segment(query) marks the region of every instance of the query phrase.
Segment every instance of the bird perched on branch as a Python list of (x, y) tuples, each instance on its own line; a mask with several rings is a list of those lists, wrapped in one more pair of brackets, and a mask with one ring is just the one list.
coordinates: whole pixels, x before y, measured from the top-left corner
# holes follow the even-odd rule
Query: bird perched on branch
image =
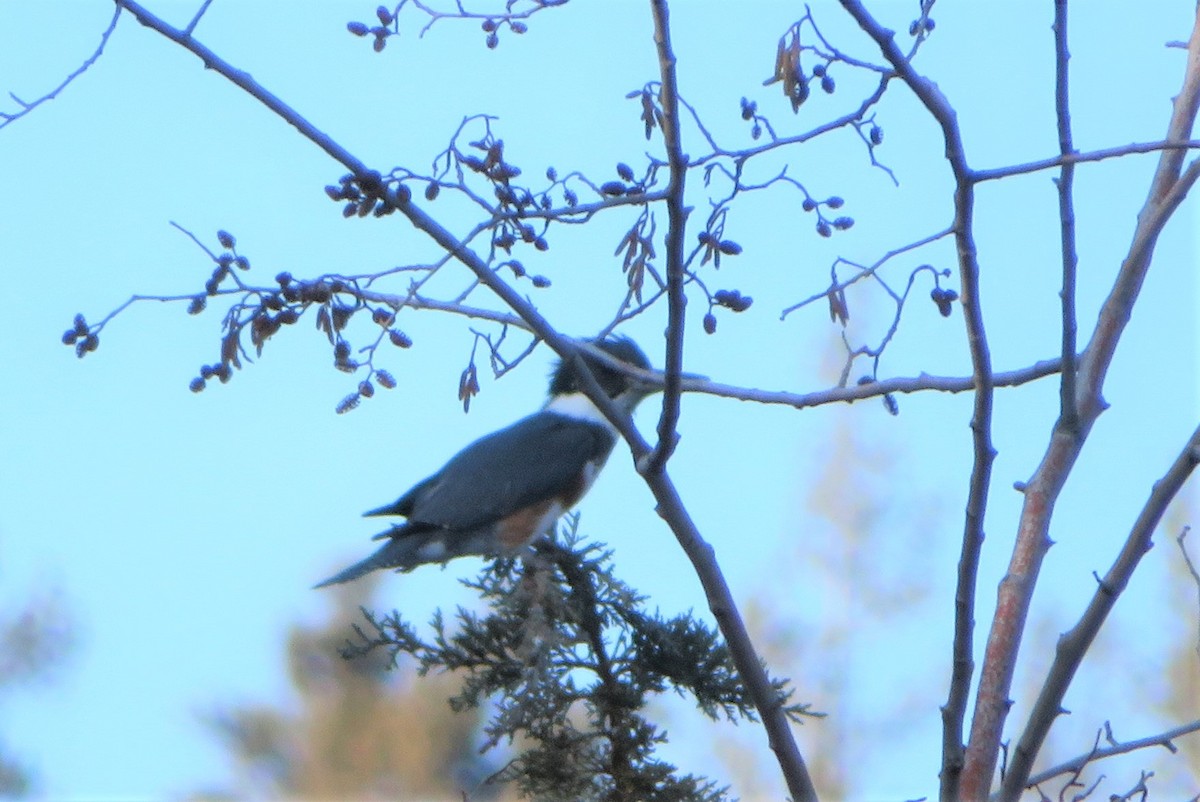
[[(464, 555), (514, 555), (547, 531), (586, 493), (615, 446), (617, 431), (583, 391), (584, 381), (573, 359), (558, 363), (551, 377), (548, 401), (541, 410), (472, 443), (450, 459), (443, 468), (388, 505), (366, 512), (366, 516), (402, 515), (407, 519), (375, 537), (387, 541), (374, 554), (315, 586), (320, 587), (346, 582), (378, 569), (409, 570), (421, 564), (441, 562)], [(580, 351), (599, 387), (627, 414), (645, 398), (662, 389), (661, 373), (656, 381), (631, 377)], [(631, 367), (649, 371), (649, 361), (637, 345), (625, 337), (593, 341), (600, 350)]]

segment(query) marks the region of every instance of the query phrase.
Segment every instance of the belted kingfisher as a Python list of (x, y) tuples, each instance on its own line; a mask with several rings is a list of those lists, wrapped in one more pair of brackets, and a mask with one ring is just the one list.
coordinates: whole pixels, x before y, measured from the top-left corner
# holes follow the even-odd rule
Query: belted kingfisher
[[(582, 390), (583, 383), (572, 361), (561, 361), (552, 374), (548, 401), (542, 410), (466, 446), (441, 469), (390, 504), (364, 513), (368, 516), (402, 515), (408, 519), (374, 538), (388, 541), (369, 557), (320, 583), (317, 588), (350, 581), (375, 570), (391, 568), (404, 572), (424, 563), (444, 562), (462, 555), (514, 555), (544, 533), (587, 492), (619, 438), (615, 429)], [(634, 379), (582, 353), (597, 383), (618, 406), (630, 414), (644, 398), (662, 389), (661, 383)], [(649, 371), (649, 360), (636, 344), (625, 337), (593, 341), (594, 345), (619, 361)]]

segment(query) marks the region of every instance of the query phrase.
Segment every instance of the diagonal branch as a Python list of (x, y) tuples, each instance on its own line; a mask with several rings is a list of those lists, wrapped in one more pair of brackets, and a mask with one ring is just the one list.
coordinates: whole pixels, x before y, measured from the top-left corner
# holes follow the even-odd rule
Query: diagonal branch
[[(739, 672), (768, 731), (795, 800), (815, 800), (815, 792), (786, 723), (783, 701), (772, 686), (709, 544), (703, 540), (664, 468), (645, 477), (658, 502), (658, 511), (671, 528), (697, 572), (715, 618), (732, 652)], [(243, 71), (238, 70), (188, 34), (169, 25), (132, 0), (115, 0), (118, 7), (127, 10), (142, 23), (199, 57), (205, 65), (256, 98), (357, 177), (373, 175), (366, 165)], [(490, 289), (563, 359), (578, 359), (579, 345), (561, 334), (524, 298), (494, 272), (483, 259), (408, 198), (389, 188), (385, 200), (413, 224), (474, 273), (479, 282)], [(586, 370), (583, 374), (588, 396), (597, 403), (629, 443), (639, 465), (653, 450), (637, 431), (626, 413), (619, 411)], [(678, 373), (678, 349), (667, 360), (675, 360), (674, 370)]]
[(1163, 477), (1155, 483), (1115, 562), (1099, 583), (1088, 606), (1075, 626), (1059, 639), (1055, 657), (1016, 748), (1012, 751), (1000, 799), (1015, 802), (1030, 783), (1028, 779), (1033, 763), (1052, 724), (1061, 712), (1063, 698), (1078, 668), (1109, 613), (1126, 586), (1142, 557), (1151, 547), (1153, 534), (1168, 505), (1175, 497), (1200, 461), (1200, 427), (1199, 425)]
[(1155, 735), (1124, 742), (1111, 741), (1110, 746), (1102, 748), (1098, 747), (1028, 778), (1025, 787), (1033, 787), (1063, 774), (1078, 771), (1090, 763), (1107, 758), (1154, 746), (1161, 746), (1174, 753), (1177, 749), (1173, 743), (1174, 739), (1200, 731), (1200, 720), (1196, 720)]
[(9, 95), (21, 108), (15, 112), (0, 112), (0, 129), (28, 114), (44, 102), (54, 99), (71, 83), (90, 68), (100, 57), (120, 17), (120, 7), (114, 10), (113, 16), (108, 26), (101, 35), (101, 40), (95, 51), (77, 68), (73, 71), (55, 88), (31, 102), (23, 101), (10, 91)]

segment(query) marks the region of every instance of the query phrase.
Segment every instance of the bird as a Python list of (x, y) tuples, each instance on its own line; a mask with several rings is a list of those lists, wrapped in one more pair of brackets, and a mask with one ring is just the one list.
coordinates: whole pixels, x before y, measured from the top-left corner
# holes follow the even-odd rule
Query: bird
[[(460, 556), (515, 556), (553, 527), (586, 493), (613, 450), (618, 438), (617, 430), (583, 391), (584, 381), (574, 360), (561, 360), (552, 372), (547, 403), (537, 412), (469, 444), (450, 459), (443, 468), (414, 486), (392, 503), (369, 511), (364, 516), (405, 516), (405, 521), (374, 537), (386, 541), (375, 553), (314, 586), (318, 588), (349, 582), (381, 568), (405, 572), (425, 563), (443, 563)], [(637, 379), (606, 365), (585, 350), (579, 351), (596, 382), (619, 409), (630, 415), (645, 397), (662, 390), (662, 373), (652, 370), (645, 354), (629, 337), (610, 337), (588, 341), (619, 362), (655, 374), (656, 380)], [(704, 377), (684, 373), (687, 379)]]

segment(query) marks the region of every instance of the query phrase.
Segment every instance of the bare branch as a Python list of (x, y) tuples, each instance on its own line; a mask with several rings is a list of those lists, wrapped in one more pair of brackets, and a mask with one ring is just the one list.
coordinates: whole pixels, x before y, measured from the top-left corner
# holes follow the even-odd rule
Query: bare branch
[[(1025, 622), (1044, 556), (1050, 547), (1049, 528), (1054, 506), (1095, 420), (1106, 406), (1102, 396), (1103, 380), (1147, 272), (1159, 233), (1200, 173), (1200, 164), (1194, 163), (1181, 173), (1184, 150), (1164, 150), (1127, 257), (1102, 309), (1092, 339), (1079, 360), (1076, 407), (1079, 418), (1075, 431), (1055, 425), (1046, 454), (1024, 489), (1025, 498), (1011, 560), (999, 589), (997, 607), (988, 639), (968, 757), (969, 772), (964, 772), (963, 798), (979, 799), (986, 795), (994, 775), (996, 753), (1009, 706), (1009, 693)], [(1200, 99), (1200, 12), (1198, 8), (1183, 87), (1176, 100), (1166, 139), (1177, 141), (1188, 139)], [(1014, 778), (1028, 773), (1010, 769), (1005, 798), (1014, 800), (1021, 788)], [(1026, 744), (1035, 749), (1042, 741), (1038, 738)], [(970, 773), (970, 786), (965, 784), (966, 773)]]
[[(835, 403), (841, 403), (879, 397), (895, 393), (911, 393), (923, 391), (935, 391), (955, 393), (975, 390), (977, 386), (975, 376), (953, 377), (940, 377), (922, 374), (915, 377), (896, 377), (859, 385), (840, 387), (805, 394), (760, 390), (705, 381), (687, 385), (688, 391), (766, 404), (782, 404), (799, 409)], [(1056, 373), (1060, 370), (1061, 360), (1057, 356), (1017, 370), (993, 374), (993, 387), (1016, 387)]]
[(1136, 143), (1091, 151), (1065, 153), (1059, 156), (1016, 165), (973, 171), (973, 178), (978, 183), (1060, 167), (1123, 157), (1129, 155), (1150, 153), (1172, 150), (1200, 149), (1200, 140), (1161, 140), (1152, 142)]
[(204, 0), (202, 4), (184, 30), (184, 34), (190, 36), (193, 32), (213, 0)]
[(888, 251), (870, 265), (859, 265), (844, 259), (839, 258), (835, 263), (834, 270), (839, 263), (858, 268), (858, 272), (845, 281), (835, 282), (828, 288), (783, 309), (780, 314), (780, 320), (784, 319), (792, 313), (808, 305), (828, 297), (830, 292), (839, 292), (864, 279), (872, 276), (889, 261), (897, 256), (918, 249), (941, 239), (953, 233), (953, 228), (948, 228)]
[(688, 168), (680, 137), (675, 57), (671, 44), (667, 0), (651, 0), (655, 28), (654, 36), (662, 78), (660, 101), (663, 113), (661, 123), (670, 172), (667, 205), (669, 225), (666, 235), (668, 314), (664, 399), (658, 429), (658, 445), (651, 451), (642, 449), (643, 444), (633, 441), (635, 463), (657, 499), (659, 514), (667, 521), (696, 571), (737, 668), (760, 715), (794, 802), (816, 802), (816, 790), (793, 736), (783, 704), (757, 652), (716, 559), (714, 549), (701, 536), (667, 474), (666, 464), (676, 444), (685, 313), (683, 244), (688, 214), (684, 204), (685, 179)]
[(101, 36), (101, 40), (95, 51), (78, 68), (73, 71), (55, 88), (31, 102), (25, 102), (9, 91), (9, 96), (21, 107), (18, 111), (10, 113), (0, 111), (0, 129), (28, 114), (43, 103), (53, 99), (73, 81), (81, 75), (95, 63), (102, 54), (107, 42), (114, 30), (120, 15), (120, 7), (114, 9), (112, 20)]
[(701, 166), (719, 157), (732, 157), (744, 162), (756, 156), (773, 151), (786, 146), (805, 143), (831, 131), (850, 126), (863, 117), (882, 97), (891, 79), (895, 77), (892, 73), (888, 73), (881, 76), (873, 92), (864, 99), (857, 109), (821, 124), (803, 133), (781, 137), (772, 136), (771, 140), (760, 145), (738, 150), (730, 149), (718, 145), (700, 121), (698, 116), (690, 106), (683, 104), (691, 113), (698, 127), (707, 140), (713, 151), (692, 159), (691, 166)]
[[(944, 801), (960, 799), (960, 777), (964, 766), (980, 748), (974, 737), (965, 751), (962, 742), (962, 730), (973, 667), (972, 647), (976, 582), (983, 539), (983, 524), (995, 451), (991, 439), (991, 425), (994, 381), (980, 297), (979, 267), (973, 233), (975, 176), (968, 166), (955, 110), (934, 83), (918, 73), (896, 43), (894, 33), (880, 25), (858, 0), (841, 0), (842, 5), (863, 31), (874, 40), (888, 62), (939, 124), (945, 141), (947, 161), (955, 178), (953, 227), (958, 254), (964, 316), (975, 385), (975, 401), (971, 423), (974, 457), (970, 479), (955, 599), (955, 619), (951, 682), (947, 701), (943, 708), (943, 754), (940, 795)], [(993, 767), (999, 738), (984, 750)], [(976, 789), (969, 788), (961, 793), (962, 798), (971, 798)]]
[(1116, 560), (1099, 584), (1087, 608), (1076, 625), (1060, 638), (1054, 659), (1019, 741), (1013, 751), (1000, 798), (1004, 800), (1016, 800), (1028, 784), (1027, 779), (1046, 735), (1062, 709), (1062, 701), (1079, 665), (1143, 556), (1151, 547), (1152, 536), (1167, 506), (1176, 496), (1186, 480), (1200, 462), (1200, 426), (1198, 426), (1181, 452), (1161, 479), (1155, 483)]
[(1200, 571), (1198, 571), (1196, 564), (1192, 559), (1185, 544), (1185, 540), (1190, 531), (1190, 527), (1184, 526), (1176, 540), (1177, 544), (1180, 550), (1187, 569), (1196, 587), (1198, 596), (1197, 603), (1197, 638), (1195, 650), (1199, 658), (1200, 656)]
[[(1076, 274), (1078, 261), (1073, 196), (1074, 164), (1063, 163), (1057, 183), (1059, 204), (1062, 251), (1062, 280), (1061, 301), (1063, 366), (1060, 385), (1060, 425), (1068, 432), (1078, 431), (1078, 413), (1076, 405), (1076, 367), (1075, 362), (1077, 333), (1076, 310)], [(1071, 129), (1069, 94), (1068, 9), (1067, 0), (1055, 0), (1055, 20), (1054, 24), (1056, 59), (1056, 116), (1061, 154), (1065, 156), (1074, 151)]]
[[(780, 698), (771, 685), (715, 559), (712, 548), (701, 537), (664, 469), (646, 478), (658, 501), (660, 514), (671, 527), (698, 572), (709, 599), (710, 607), (732, 651), (738, 668), (766, 726), (795, 799), (812, 800), (816, 797), (787, 725)], [(409, 194), (389, 187), (383, 193), (382, 200), (405, 216), (412, 224), (472, 271), (479, 282), (490, 289), (563, 359), (577, 359), (579, 345), (555, 330), (536, 308), (499, 277), (482, 258), (411, 201)], [(167, 24), (132, 0), (116, 0), (119, 6), (129, 11), (141, 22), (200, 57), (207, 68), (216, 71), (268, 107), (351, 172), (357, 179), (378, 184), (377, 174), (244, 72), (236, 69), (191, 37)], [(627, 440), (639, 465), (653, 451), (633, 426), (627, 414), (621, 413), (585, 369), (585, 389)], [(676, 387), (667, 386), (667, 394), (678, 393), (679, 350), (668, 350), (668, 376), (674, 370)], [(681, 238), (685, 218), (673, 219)]]
[(502, 13), (491, 11), (474, 12), (466, 10), (461, 2), (456, 2), (456, 9), (452, 12), (439, 11), (421, 0), (409, 0), (411, 6), (427, 14), (429, 19), (420, 31), (419, 36), (423, 37), (438, 21), (445, 19), (491, 20), (493, 21), (502, 19), (509, 23), (528, 18), (539, 11), (556, 6), (565, 5), (568, 0), (533, 0), (526, 9), (514, 11), (513, 8), (517, 3), (513, 0), (506, 3), (506, 11)]
[(680, 413), (679, 394), (679, 377), (682, 370), (682, 356), (686, 301), (684, 293), (684, 243), (688, 213), (684, 203), (688, 163), (683, 151), (680, 126), (680, 108), (677, 90), (676, 61), (670, 38), (669, 12), (666, 0), (651, 0), (651, 10), (654, 23), (654, 37), (661, 77), (659, 99), (662, 111), (660, 123), (669, 169), (668, 194), (666, 200), (668, 223), (665, 242), (668, 316), (665, 367), (666, 378), (658, 430), (658, 442), (649, 460), (638, 468), (646, 478), (662, 473), (679, 437), (676, 430)]
[[(1094, 748), (1086, 752), (1028, 778), (1024, 784), (1027, 789), (1046, 782), (1058, 776), (1079, 771), (1088, 764), (1107, 758), (1154, 746), (1161, 746), (1174, 753), (1177, 749), (1172, 742), (1179, 737), (1200, 731), (1200, 720), (1196, 720), (1158, 734), (1125, 742), (1111, 742), (1109, 746), (1101, 747), (1097, 744)], [(999, 800), (1000, 793), (992, 795), (992, 800)]]
[(1130, 790), (1123, 794), (1110, 794), (1110, 802), (1128, 802), (1135, 797), (1139, 798), (1141, 802), (1146, 802), (1148, 797), (1149, 791), (1146, 781), (1154, 776), (1154, 772), (1148, 772), (1144, 770), (1140, 772), (1139, 780)]

